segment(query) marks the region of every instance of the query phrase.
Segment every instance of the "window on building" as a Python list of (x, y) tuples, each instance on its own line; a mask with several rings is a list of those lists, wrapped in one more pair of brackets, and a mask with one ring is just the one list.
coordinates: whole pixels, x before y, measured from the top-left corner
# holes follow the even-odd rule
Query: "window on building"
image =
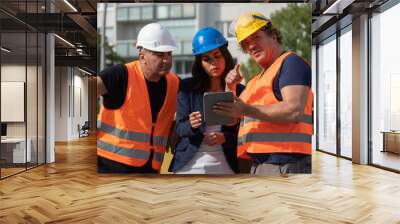
[(184, 39), (192, 39), (195, 33), (195, 27), (193, 26), (168, 26), (167, 28), (170, 32), (175, 38)]
[(138, 57), (138, 52), (137, 48), (136, 48), (134, 43), (129, 43), (128, 46), (128, 53), (129, 57), (134, 58)]
[(128, 55), (128, 47), (129, 47), (127, 43), (118, 43), (116, 46), (116, 52), (119, 56), (123, 57), (127, 57)]
[(191, 74), (193, 61), (185, 61), (184, 69), (185, 68), (184, 70), (186, 75), (187, 74)]
[(170, 8), (170, 17), (173, 18), (178, 18), (182, 17), (182, 5), (171, 5)]
[(143, 7), (142, 10), (142, 19), (145, 20), (149, 20), (153, 19), (153, 7), (151, 6), (145, 6), (147, 7)]
[(132, 7), (130, 8), (129, 9), (129, 20), (139, 20), (141, 19), (140, 8), (138, 7)]
[(323, 43), (321, 43), (318, 49), (318, 91), (318, 116), (319, 120), (318, 127), (318, 149), (331, 153), (336, 154), (337, 145), (336, 138), (337, 140), (336, 115), (336, 98), (337, 94), (336, 87), (336, 78), (337, 74), (336, 69), (336, 36), (333, 36)]
[(176, 61), (175, 64), (175, 68), (174, 66), (175, 72), (175, 73), (180, 74), (182, 74), (183, 69), (182, 66), (182, 61)]
[(181, 78), (185, 78), (190, 77), (192, 76), (191, 71), (192, 73), (192, 68), (193, 60), (191, 59), (182, 58), (178, 59), (175, 59), (174, 62), (174, 72), (180, 76)]
[(340, 148), (341, 156), (344, 156), (350, 158), (352, 157), (352, 38), (351, 25), (347, 29), (342, 31), (343, 33), (340, 38), (340, 137)]
[(118, 8), (117, 11), (117, 21), (124, 21), (128, 20), (128, 8)]
[(400, 102), (399, 98), (400, 94), (400, 65), (398, 57), (398, 52), (400, 52), (400, 45), (397, 43), (400, 38), (400, 33), (393, 27), (397, 27), (400, 20), (400, 3), (381, 13), (372, 14), (371, 23), (371, 81), (370, 79), (371, 87), (371, 109), (370, 113), (371, 115), (372, 155), (372, 163), (400, 171), (400, 155), (395, 153), (400, 153)]
[(183, 17), (187, 18), (190, 17), (195, 17), (195, 5), (192, 3), (187, 3), (183, 4)]
[(176, 50), (174, 51), (174, 55), (178, 55), (182, 54), (183, 50), (183, 47), (181, 41), (176, 41)]
[(164, 19), (168, 18), (168, 6), (166, 5), (160, 5), (162, 6), (157, 6), (157, 18), (160, 19)]
[(217, 29), (226, 37), (234, 37), (234, 35), (230, 32), (229, 28), (230, 30), (230, 26), (232, 22), (233, 21), (217, 21), (216, 24)]

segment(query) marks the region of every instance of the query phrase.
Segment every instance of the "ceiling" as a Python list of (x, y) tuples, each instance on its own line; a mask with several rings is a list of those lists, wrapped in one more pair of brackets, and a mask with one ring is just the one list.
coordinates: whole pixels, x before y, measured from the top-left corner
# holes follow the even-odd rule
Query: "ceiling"
[(356, 17), (363, 13), (374, 10), (389, 0), (311, 0), (306, 2), (312, 3), (312, 31), (313, 43), (316, 43), (325, 38), (333, 34), (338, 27), (340, 29), (352, 23), (352, 17)]
[[(89, 69), (95, 74), (97, 66), (97, 52), (96, 48), (97, 42), (97, 19), (96, 4), (100, 2), (127, 2), (124, 0), (119, 1), (117, 0), (110, 1), (106, 0), (0, 0), (0, 27), (3, 33), (2, 42), (2, 46), (12, 49), (14, 53), (7, 54), (9, 60), (27, 55), (34, 54), (37, 50), (35, 43), (30, 43), (32, 36), (28, 34), (25, 40), (25, 35), (17, 35), (18, 33), (33, 32), (53, 32), (74, 45), (74, 47), (59, 38), (55, 38), (56, 65), (61, 65), (78, 66)], [(343, 21), (345, 17), (351, 22), (351, 17), (380, 6), (388, 0), (293, 0), (292, 2), (304, 2), (312, 4), (312, 31), (313, 41), (317, 40), (325, 35), (330, 35), (329, 32), (335, 32), (334, 26), (341, 23), (337, 21)], [(258, 2), (289, 2), (286, 0), (261, 0)], [(25, 48), (26, 40), (28, 43), (26, 53)], [(167, 0), (158, 2), (169, 2)]]
[[(30, 32), (39, 33), (49, 32), (57, 34), (61, 38), (55, 37), (55, 43), (56, 65), (78, 66), (96, 74), (97, 61), (96, 63), (97, 54), (96, 50), (97, 40), (97, 28), (96, 8), (97, 0), (70, 0), (66, 1), (62, 0), (0, 0), (0, 25), (2, 32), (2, 45), (11, 51), (7, 56), (7, 60), (14, 61), (25, 61), (25, 56), (34, 56), (39, 49), (37, 47), (42, 48), (44, 44), (40, 45), (29, 43), (26, 45), (25, 41), (37, 43), (36, 39), (32, 40), (36, 35), (29, 34)], [(20, 34), (26, 32), (27, 35)], [(62, 40), (66, 40), (69, 44)], [(2, 60), (6, 60), (4, 56)]]

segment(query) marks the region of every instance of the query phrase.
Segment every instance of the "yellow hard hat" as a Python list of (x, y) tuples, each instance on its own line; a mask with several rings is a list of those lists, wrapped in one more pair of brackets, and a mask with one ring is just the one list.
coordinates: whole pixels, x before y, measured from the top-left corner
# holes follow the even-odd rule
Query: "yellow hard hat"
[(239, 17), (236, 21), (235, 28), (235, 32), (237, 40), (238, 44), (239, 43), (246, 38), (251, 35), (262, 27), (271, 24), (271, 21), (266, 18), (262, 13), (256, 12), (248, 12), (239, 16)]

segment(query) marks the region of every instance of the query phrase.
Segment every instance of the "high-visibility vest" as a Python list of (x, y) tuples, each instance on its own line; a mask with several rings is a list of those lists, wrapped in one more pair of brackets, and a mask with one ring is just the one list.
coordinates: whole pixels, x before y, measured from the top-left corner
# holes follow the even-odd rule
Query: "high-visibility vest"
[(154, 154), (152, 162), (152, 168), (156, 170), (160, 170), (167, 144), (169, 133), (176, 110), (176, 101), (179, 84), (179, 79), (175, 74), (171, 73), (166, 75), (167, 87), (166, 96), (162, 107), (158, 114), (155, 124), (152, 123), (152, 116), (150, 102), (146, 82), (138, 60), (125, 65), (128, 72), (128, 83), (125, 101), (121, 108), (113, 110), (102, 107), (98, 117), (97, 146), (97, 155), (117, 162), (136, 167), (142, 167), (148, 160), (152, 149), (154, 149)]
[[(247, 153), (294, 153), (311, 154), (311, 142), (313, 131), (313, 120), (312, 116), (313, 94), (309, 89), (307, 102), (304, 109), (304, 115), (301, 122), (277, 122), (265, 121), (245, 116), (241, 120), (238, 137), (238, 145), (237, 156), (246, 159), (250, 159)], [(286, 57), (293, 53), (287, 52), (282, 55), (266, 70), (249, 81), (240, 97), (245, 103), (253, 105), (272, 105), (281, 102), (274, 96), (273, 86), (273, 82), (281, 67), (282, 63)]]

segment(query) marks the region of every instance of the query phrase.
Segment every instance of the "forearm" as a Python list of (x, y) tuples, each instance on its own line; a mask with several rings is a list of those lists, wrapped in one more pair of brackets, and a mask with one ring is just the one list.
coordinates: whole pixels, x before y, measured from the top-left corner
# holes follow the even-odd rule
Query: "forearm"
[(106, 94), (108, 92), (106, 87), (104, 83), (100, 77), (98, 76), (96, 77), (97, 87), (97, 96), (101, 96)]
[(244, 111), (244, 115), (261, 120), (267, 121), (280, 122), (298, 122), (302, 119), (303, 115), (303, 109), (296, 105), (286, 102), (278, 102), (278, 103), (266, 106), (264, 105), (251, 105), (247, 104)]

